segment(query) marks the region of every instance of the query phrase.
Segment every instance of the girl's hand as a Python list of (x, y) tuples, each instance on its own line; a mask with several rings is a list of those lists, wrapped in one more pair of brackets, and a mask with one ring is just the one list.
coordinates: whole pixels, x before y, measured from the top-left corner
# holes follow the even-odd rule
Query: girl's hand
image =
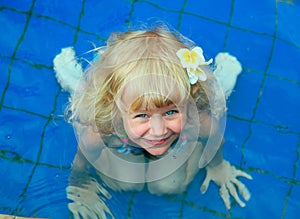
[(106, 196), (106, 198), (110, 198), (109, 194), (96, 180), (92, 180), (88, 185), (84, 185), (81, 187), (69, 185), (66, 189), (67, 194), (67, 198), (74, 202), (69, 203), (68, 206), (69, 210), (72, 212), (74, 219), (79, 219), (83, 218), (86, 219), (90, 218), (97, 219), (106, 219), (106, 212), (113, 218), (114, 218), (111, 212), (104, 202), (99, 194)]
[(240, 170), (238, 170), (227, 161), (223, 160), (219, 165), (213, 167), (207, 166), (206, 168), (207, 172), (206, 177), (200, 189), (203, 195), (208, 188), (210, 181), (213, 180), (216, 184), (220, 186), (220, 190), (219, 191), (222, 198), (227, 209), (230, 209), (230, 195), (234, 196), (233, 197), (240, 206), (244, 208), (245, 204), (239, 197), (237, 193), (237, 188), (240, 195), (247, 201), (249, 200), (251, 196), (250, 193), (244, 184), (237, 179), (237, 177), (244, 177), (252, 181), (252, 177), (248, 174)]

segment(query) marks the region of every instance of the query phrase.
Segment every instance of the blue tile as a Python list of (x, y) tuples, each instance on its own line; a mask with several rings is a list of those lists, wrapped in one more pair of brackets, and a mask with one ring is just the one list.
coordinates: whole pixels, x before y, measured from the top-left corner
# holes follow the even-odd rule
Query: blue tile
[(40, 140), (43, 127), (46, 121), (44, 119), (25, 113), (6, 109), (2, 109), (0, 116), (0, 128), (1, 140), (0, 138), (1, 149), (7, 151), (7, 156), (12, 158), (17, 162), (23, 162), (23, 159), (32, 161), (33, 163), (37, 159), (38, 153), (40, 146)]
[[(184, 219), (200, 219), (198, 218), (213, 219), (226, 218), (226, 216), (230, 215), (225, 212), (222, 212), (211, 209), (206, 207), (206, 203), (200, 206), (194, 203), (189, 203), (184, 206), (184, 211), (182, 217)], [(216, 203), (215, 201), (212, 202)]]
[[(300, 194), (300, 187), (298, 186), (293, 186), (291, 193), (287, 199), (286, 210), (283, 215), (284, 215), (284, 218), (296, 218), (299, 216), (300, 212), (300, 198), (299, 200)], [(291, 184), (290, 186), (292, 186)]]
[[(232, 0), (217, 0), (219, 1), (213, 0), (215, 1), (198, 0), (197, 2), (193, 1), (187, 1), (186, 7), (185, 8), (185, 12), (192, 13), (198, 16), (202, 16), (207, 18), (208, 19), (213, 19), (215, 20), (226, 24), (229, 20)], [(184, 23), (185, 26), (188, 23)]]
[(233, 92), (227, 101), (228, 113), (229, 114), (240, 117), (241, 118), (247, 119), (251, 119), (252, 115), (253, 115), (256, 103), (257, 98), (259, 94), (260, 85), (262, 80), (262, 75), (256, 74), (254, 73), (242, 72), (239, 76)]
[[(132, 208), (131, 215), (133, 219), (139, 219), (142, 214), (144, 219), (161, 218), (179, 218), (181, 203), (177, 201), (171, 201), (165, 198), (164, 196), (152, 195), (148, 193), (146, 193), (140, 192), (136, 194), (133, 207)], [(172, 199), (172, 194), (168, 199)], [(149, 211), (149, 208), (151, 208), (151, 211)]]
[(274, 52), (272, 58), (269, 69), (268, 68), (268, 73), (283, 77), (292, 80), (296, 80), (294, 81), (300, 82), (300, 76), (299, 71), (300, 69), (298, 63), (300, 59), (300, 49), (288, 43), (277, 40), (275, 46)]
[[(40, 1), (36, 1), (36, 3), (34, 9), (34, 13), (36, 14), (50, 17), (59, 21), (61, 21), (70, 25), (72, 25), (76, 27), (79, 19), (80, 13), (82, 7), (83, 1), (71, 1), (51, 0), (44, 0)], [(68, 10), (68, 9), (72, 9), (73, 10)]]
[[(11, 161), (2, 157), (2, 153), (1, 151), (0, 167), (0, 171), (2, 176), (0, 190), (0, 205), (1, 213), (11, 214), (17, 205), (21, 198), (20, 196), (23, 192), (24, 188), (25, 188), (32, 169), (33, 165), (28, 163), (16, 162)], [(1, 147), (0, 152), (3, 148), (1, 143)]]
[(27, 110), (32, 112), (39, 113), (44, 115), (48, 115), (52, 110), (54, 106), (55, 95), (56, 95), (60, 88), (59, 88), (55, 78), (53, 70), (49, 70), (44, 68), (35, 68), (26, 64), (21, 62), (15, 61), (12, 70), (10, 83), (9, 87), (5, 96), (4, 104), (8, 106)]
[[(81, 20), (81, 29), (88, 32), (95, 33), (99, 34), (107, 31), (107, 29), (111, 29), (123, 23), (125, 23), (128, 18), (131, 8), (131, 3), (128, 1), (111, 0), (109, 1), (102, 0), (98, 1), (86, 1), (85, 6), (85, 12)], [(117, 29), (113, 31), (118, 31)]]
[(285, 80), (281, 80), (276, 78), (268, 77), (266, 81), (257, 112), (255, 119), (261, 121), (263, 121), (267, 123), (271, 123), (278, 126), (283, 126), (283, 128), (292, 131), (298, 131), (299, 133), (300, 127), (299, 125), (300, 121), (299, 111), (300, 107), (300, 98), (299, 94), (300, 92), (300, 88), (299, 84), (291, 83)]
[(299, 2), (294, 1), (294, 4), (287, 4), (283, 2), (277, 2), (278, 8), (278, 26), (277, 37), (281, 38), (286, 41), (290, 42), (290, 43), (298, 46), (299, 49), (300, 41), (300, 27), (299, 29), (300, 23), (300, 16), (299, 9), (300, 11), (300, 6)]
[(25, 194), (25, 199), (18, 208), (22, 210), (22, 215), (30, 217), (41, 217), (45, 218), (66, 219), (69, 215), (69, 211), (67, 205), (68, 201), (65, 190), (68, 184), (69, 171), (54, 168), (50, 168), (45, 166), (38, 166), (36, 169), (28, 187)]
[(295, 153), (298, 141), (298, 136), (294, 134), (282, 133), (277, 131), (277, 129), (271, 126), (267, 126), (258, 124), (253, 124), (250, 138), (245, 147), (244, 153), (245, 159), (247, 166), (258, 168), (271, 172), (279, 176), (292, 177), (293, 175), (293, 166), (296, 159), (296, 153)]
[[(115, 217), (115, 218), (122, 219), (129, 218), (129, 213), (132, 217), (130, 218), (135, 218), (131, 211), (132, 209), (128, 206), (135, 205), (132, 203), (132, 197), (134, 196), (133, 192), (119, 192), (108, 190), (112, 197), (111, 199), (107, 199), (106, 203), (108, 207), (112, 212)], [(136, 201), (134, 200), (133, 200), (134, 203)]]
[(77, 151), (77, 142), (75, 136), (74, 131), (71, 124), (67, 124), (64, 120), (59, 120), (57, 121), (53, 121), (48, 125), (45, 133), (45, 137), (43, 140), (43, 148), (40, 159), (40, 162), (50, 164), (56, 166), (66, 167), (70, 166), (74, 158)]
[(5, 58), (0, 57), (0, 73), (1, 71), (0, 78), (0, 89), (1, 95), (4, 90), (9, 79), (8, 78), (8, 68), (10, 60)]
[[(92, 57), (90, 54), (85, 54), (86, 52), (91, 50), (94, 49), (94, 46), (98, 47), (106, 45), (105, 44), (107, 39), (111, 33), (111, 32), (115, 32), (117, 30), (112, 30), (110, 33), (109, 31), (102, 33), (99, 34), (101, 35), (95, 35), (83, 33), (79, 33), (78, 35), (78, 39), (76, 45), (74, 46), (75, 52), (76, 50), (76, 55), (80, 58), (86, 59), (90, 61)], [(121, 29), (117, 31), (119, 31), (122, 29), (120, 28)], [(68, 45), (66, 46), (71, 46), (69, 45)]]
[(9, 8), (25, 11), (29, 10), (33, 2), (33, 0), (23, 0), (22, 3), (21, 3), (17, 1), (5, 0), (1, 0), (0, 5), (6, 7), (11, 7)]
[(32, 17), (29, 24), (25, 37), (17, 52), (17, 57), (23, 59), (29, 60), (32, 62), (41, 64), (52, 65), (54, 56), (59, 53), (61, 49), (67, 45), (72, 45), (74, 38), (76, 30), (67, 27), (60, 24), (47, 19), (41, 18)]
[(65, 118), (65, 112), (67, 107), (69, 103), (70, 93), (66, 91), (61, 91), (63, 92), (60, 92), (57, 98), (56, 103), (56, 109), (54, 113), (53, 117), (64, 120)]
[(276, 23), (276, 2), (271, 0), (263, 1), (256, 0), (254, 1), (234, 1), (234, 11), (232, 19), (232, 25), (261, 33), (267, 33), (273, 35)]
[[(222, 51), (227, 27), (223, 25), (189, 15), (183, 15), (182, 21), (182, 25), (180, 30), (182, 34), (188, 37), (196, 43), (197, 45), (202, 47), (204, 51), (204, 55), (205, 55), (207, 59), (214, 58), (216, 54)], [(183, 25), (188, 24), (190, 25)]]
[(254, 34), (249, 32), (244, 31), (235, 29), (231, 29), (228, 36), (227, 45), (227, 51), (233, 55), (237, 57), (237, 59), (241, 62), (243, 69), (250, 69), (255, 71), (264, 72), (268, 64), (269, 59), (272, 46), (272, 38), (267, 36)]
[(151, 27), (159, 25), (162, 23), (166, 24), (166, 25), (170, 26), (171, 29), (175, 29), (178, 25), (178, 21), (179, 15), (178, 11), (174, 11), (170, 12), (166, 8), (158, 7), (154, 5), (148, 4), (145, 2), (136, 2), (135, 5), (135, 10), (134, 12), (131, 20), (135, 29), (141, 29), (139, 28), (146, 29), (151, 28)]
[(161, 9), (166, 10), (170, 12), (175, 10), (176, 11), (180, 10), (182, 7), (184, 3), (184, 0), (177, 0), (169, 1), (153, 0), (149, 0), (151, 1), (146, 1), (149, 5), (153, 5), (154, 7), (163, 8)]
[(223, 147), (224, 159), (228, 160), (231, 164), (239, 165), (242, 157), (242, 151), (243, 143), (247, 136), (249, 132), (250, 124), (249, 122), (244, 122), (244, 121), (231, 118), (227, 118), (225, 133), (225, 143)]
[(223, 202), (219, 194), (219, 188), (212, 180), (205, 194), (201, 194), (200, 188), (205, 178), (206, 174), (205, 170), (202, 170), (196, 175), (194, 179), (188, 187), (187, 194), (185, 199), (189, 204), (185, 203), (183, 210), (184, 218), (216, 218), (216, 214), (226, 215), (227, 211)]
[(285, 198), (287, 192), (290, 186), (284, 182), (274, 178), (268, 175), (253, 173), (253, 181), (246, 183), (248, 188), (251, 193), (251, 199), (247, 202), (245, 207), (243, 209), (237, 205), (232, 209), (232, 213), (231, 217), (234, 218), (278, 218), (282, 213), (283, 209), (283, 205)]
[(2, 55), (8, 56), (12, 56), (16, 47), (19, 42), (20, 38), (23, 33), (25, 25), (26, 19), (26, 15), (6, 10), (2, 10), (4, 11), (1, 11), (0, 22), (1, 27), (0, 42), (0, 50)]

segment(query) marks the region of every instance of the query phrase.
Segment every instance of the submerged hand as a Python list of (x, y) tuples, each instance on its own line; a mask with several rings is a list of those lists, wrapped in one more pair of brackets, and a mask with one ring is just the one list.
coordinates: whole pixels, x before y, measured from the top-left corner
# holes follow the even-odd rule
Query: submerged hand
[(74, 202), (69, 203), (68, 206), (69, 210), (73, 213), (74, 219), (106, 219), (106, 213), (110, 214), (112, 218), (114, 218), (111, 212), (99, 195), (99, 193), (103, 194), (107, 197), (110, 197), (108, 192), (95, 181), (91, 181), (89, 185), (83, 185), (86, 186), (82, 188), (80, 187), (70, 185), (66, 189), (67, 194), (67, 198)]
[(222, 163), (214, 167), (206, 167), (207, 172), (206, 177), (200, 189), (201, 189), (202, 194), (205, 193), (208, 188), (210, 181), (213, 180), (216, 184), (220, 186), (220, 190), (219, 191), (222, 198), (227, 209), (230, 209), (230, 195), (234, 196), (233, 197), (242, 208), (245, 204), (239, 197), (237, 193), (237, 188), (239, 193), (247, 202), (251, 197), (250, 193), (244, 184), (236, 178), (241, 176), (246, 178), (252, 181), (252, 177), (248, 174), (240, 170), (238, 170), (227, 161), (223, 160)]

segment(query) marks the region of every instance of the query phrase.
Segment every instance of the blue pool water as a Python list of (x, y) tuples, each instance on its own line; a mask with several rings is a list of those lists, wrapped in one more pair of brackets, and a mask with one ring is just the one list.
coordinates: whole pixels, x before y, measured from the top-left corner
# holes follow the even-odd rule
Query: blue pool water
[(226, 210), (218, 194), (218, 187), (212, 184), (205, 195), (200, 194), (199, 188), (203, 180), (203, 174), (199, 174), (186, 192), (178, 196), (166, 197), (154, 196), (143, 192), (135, 193), (112, 193), (114, 199), (106, 201), (117, 218), (185, 218), (297, 218), (300, 214), (300, 118), (299, 114), (300, 104), (300, 0), (210, 0), (176, 0), (172, 1), (146, 0), (25, 0), (19, 1), (1, 0), (0, 5), (0, 174), (0, 214), (47, 217), (58, 219), (71, 218), (67, 206), (68, 201), (65, 194), (71, 163), (76, 151), (76, 140), (71, 126), (64, 121), (63, 112), (68, 99), (68, 93), (62, 91), (57, 82), (53, 71), (52, 60), (62, 47), (74, 46), (79, 55), (91, 49), (91, 41), (101, 47), (112, 31), (124, 31), (132, 26), (138, 26), (159, 19), (169, 24), (204, 48), (207, 57), (214, 57), (219, 52), (226, 51), (237, 57), (243, 65), (243, 71), (238, 79), (235, 91), (228, 101), (228, 116), (225, 137), (227, 141), (224, 148), (225, 157), (235, 165), (252, 175), (253, 181), (242, 180), (251, 191), (252, 197), (245, 208), (241, 208), (235, 203), (230, 211)]

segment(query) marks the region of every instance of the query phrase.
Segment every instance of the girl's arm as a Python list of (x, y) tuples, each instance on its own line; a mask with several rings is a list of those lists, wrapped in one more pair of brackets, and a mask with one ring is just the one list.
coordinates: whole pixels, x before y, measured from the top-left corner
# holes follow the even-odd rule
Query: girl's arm
[[(211, 153), (207, 153), (203, 154), (203, 156), (207, 156), (202, 160), (207, 160), (209, 166), (215, 166), (219, 164), (223, 161), (223, 157), (222, 146), (224, 145), (225, 141), (224, 137), (221, 132), (219, 126), (218, 121), (214, 118), (209, 115), (206, 111), (202, 111), (199, 115), (200, 125), (200, 138), (205, 140), (203, 141), (207, 143), (209, 137), (214, 143), (214, 141), (219, 143), (219, 145), (204, 145), (206, 144), (202, 145), (205, 146), (212, 147), (207, 149), (207, 150), (211, 150)], [(218, 140), (213, 140), (216, 139)]]
[(96, 177), (91, 174), (92, 167), (85, 157), (81, 151), (79, 145), (77, 153), (74, 159), (71, 171), (69, 178), (69, 184), (66, 189), (67, 198), (73, 201), (68, 204), (69, 211), (70, 210), (75, 218), (84, 218), (107, 219), (106, 215), (109, 214), (113, 218), (114, 218), (111, 212), (104, 201), (104, 199), (111, 198), (111, 197), (107, 190), (98, 182)]
[[(251, 180), (252, 178), (250, 175), (240, 170), (238, 170), (227, 161), (223, 159), (222, 146), (225, 141), (222, 137), (221, 145), (213, 158), (206, 167), (206, 177), (201, 187), (201, 192), (205, 193), (208, 188), (210, 181), (213, 180), (216, 184), (220, 186), (220, 195), (223, 200), (225, 205), (227, 209), (230, 209), (230, 194), (234, 198), (241, 207), (245, 207), (245, 203), (239, 198), (238, 193), (247, 201), (250, 199), (250, 193), (245, 185), (236, 178), (240, 177), (244, 177)], [(217, 121), (212, 118), (205, 112), (200, 115), (201, 128), (200, 126), (200, 135), (207, 138), (210, 136), (216, 136), (221, 134), (218, 125)]]

